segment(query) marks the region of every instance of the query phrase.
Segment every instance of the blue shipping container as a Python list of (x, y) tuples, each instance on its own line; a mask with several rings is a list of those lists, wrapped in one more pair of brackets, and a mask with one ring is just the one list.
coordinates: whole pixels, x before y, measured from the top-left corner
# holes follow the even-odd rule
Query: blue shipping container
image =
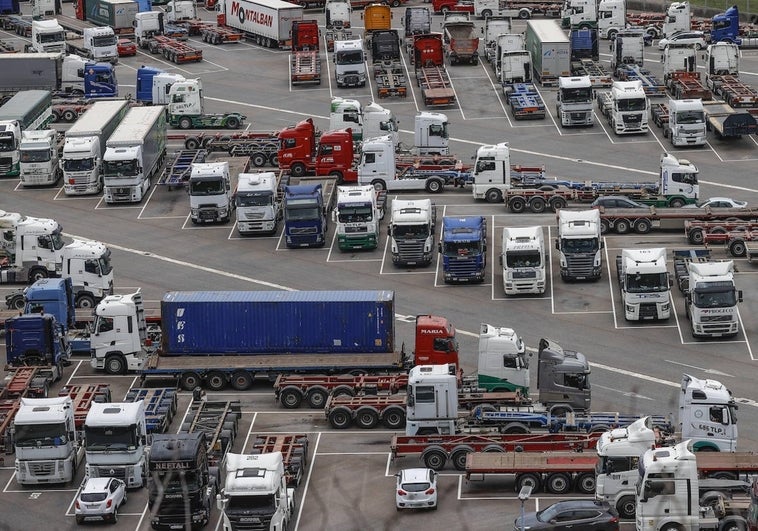
[(165, 293), (161, 306), (162, 330), (162, 355), (246, 355), (280, 353), (385, 353), (394, 351), (394, 291), (185, 291)]

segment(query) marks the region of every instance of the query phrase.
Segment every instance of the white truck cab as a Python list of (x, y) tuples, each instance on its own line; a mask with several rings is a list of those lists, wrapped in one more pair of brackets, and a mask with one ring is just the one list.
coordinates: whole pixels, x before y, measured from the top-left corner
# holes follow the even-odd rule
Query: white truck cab
[(228, 162), (193, 163), (188, 184), (188, 188), (190, 200), (190, 218), (194, 224), (218, 222), (223, 223), (230, 221), (235, 206), (232, 183)]
[(618, 277), (622, 298), (625, 319), (629, 321), (656, 320), (667, 320), (671, 314), (671, 296), (670, 292), (671, 280), (668, 272), (665, 248), (648, 248), (646, 249), (622, 249), (622, 253), (617, 259)]
[(353, 39), (355, 40), (335, 41), (334, 46), (334, 59), (336, 83), (338, 88), (347, 87), (361, 87), (365, 86), (367, 77), (366, 58), (362, 39)]
[(53, 18), (48, 20), (32, 20), (32, 27), (31, 44), (27, 46), (29, 50), (39, 53), (48, 53), (65, 52), (65, 29), (59, 24), (57, 19)]
[(664, 136), (669, 137), (673, 146), (694, 146), (705, 145), (706, 141), (706, 124), (703, 104), (701, 99), (686, 99), (682, 100), (670, 99), (668, 103), (669, 117), (669, 122), (667, 126), (664, 130)]
[(502, 253), (500, 257), (502, 269), (504, 291), (506, 295), (527, 294), (541, 294), (545, 292), (546, 286), (546, 254), (542, 227), (537, 226), (529, 227), (504, 227), (502, 237)]
[(558, 88), (556, 112), (560, 118), (562, 126), (589, 126), (593, 125), (593, 91), (591, 81), (589, 76), (574, 76), (568, 77), (562, 76), (558, 78)]
[(278, 193), (278, 180), (274, 172), (264, 172), (260, 173), (243, 173), (239, 174), (235, 196), (237, 227), (240, 234), (245, 235), (260, 233), (272, 234), (276, 232), (278, 224), (282, 216), (281, 203)]
[(22, 186), (31, 186), (50, 185), (56, 183), (61, 176), (62, 171), (59, 165), (58, 132), (52, 129), (43, 130), (26, 130), (22, 132), (21, 141), (19, 147), (20, 178)]

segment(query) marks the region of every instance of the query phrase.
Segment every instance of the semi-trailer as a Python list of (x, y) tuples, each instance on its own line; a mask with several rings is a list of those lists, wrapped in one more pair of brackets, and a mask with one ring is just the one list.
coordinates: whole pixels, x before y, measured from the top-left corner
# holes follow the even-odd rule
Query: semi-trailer
[(456, 104), (456, 95), (451, 83), (448, 73), (444, 65), (444, 48), (442, 35), (434, 33), (423, 35), (414, 35), (413, 40), (413, 57), (412, 61), (415, 67), (415, 72), (417, 83), (421, 90), (425, 106), (447, 106)]
[(103, 160), (104, 198), (106, 203), (140, 202), (150, 186), (152, 177), (157, 176), (166, 154), (166, 114), (164, 105), (150, 107), (131, 107), (106, 142), (106, 149)]
[(227, 27), (240, 32), (257, 44), (269, 48), (289, 48), (292, 44), (292, 21), (303, 20), (303, 6), (280, 0), (220, 0), (216, 5), (218, 26)]
[(525, 47), (531, 54), (535, 79), (544, 86), (553, 86), (557, 84), (559, 76), (571, 76), (570, 57), (570, 40), (561, 27), (559, 22), (555, 20), (528, 20), (525, 38)]
[(64, 192), (68, 195), (92, 194), (101, 193), (103, 186), (103, 159), (106, 149), (106, 142), (126, 114), (129, 107), (127, 100), (119, 101), (102, 101), (96, 102), (66, 131), (61, 162), (64, 179)]
[(21, 172), (20, 163), (20, 145), (24, 131), (37, 131), (46, 129), (52, 118), (52, 96), (49, 90), (22, 90), (17, 92), (0, 107), (0, 149), (2, 153), (0, 160), (0, 176), (7, 177), (19, 176)]
[(656, 230), (682, 230), (688, 220), (705, 221), (749, 220), (758, 218), (758, 208), (746, 208), (742, 209), (734, 208), (705, 209), (695, 208), (667, 208), (663, 209), (652, 206), (648, 208), (606, 208), (600, 207), (600, 223), (603, 234), (614, 232), (620, 234), (635, 232), (643, 234)]

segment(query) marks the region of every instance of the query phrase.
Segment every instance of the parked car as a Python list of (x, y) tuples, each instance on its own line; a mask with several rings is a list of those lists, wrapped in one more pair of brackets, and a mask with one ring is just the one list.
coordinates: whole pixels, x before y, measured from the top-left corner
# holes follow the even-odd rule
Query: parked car
[(528, 529), (530, 531), (541, 530), (562, 530), (567, 529), (601, 531), (619, 531), (619, 518), (615, 508), (611, 507), (608, 503), (591, 499), (582, 499), (580, 500), (570, 500), (558, 502), (541, 511), (525, 513), (523, 517), (516, 518), (514, 522), (514, 530)]
[(405, 469), (396, 474), (397, 483), (396, 486), (396, 507), (397, 511), (406, 508), (428, 508), (436, 511), (438, 498), (437, 487), (437, 474), (434, 470), (426, 468), (413, 468), (411, 469)]
[(694, 204), (685, 205), (684, 208), (703, 208), (707, 207), (714, 208), (734, 208), (739, 209), (746, 208), (749, 204), (745, 201), (740, 201), (725, 197), (713, 197), (698, 202)]
[(118, 521), (118, 509), (127, 501), (126, 484), (119, 479), (106, 477), (107, 478), (90, 478), (85, 481), (75, 502), (75, 510), (76, 522), (80, 524), (87, 520), (102, 520), (114, 523)]
[(128, 39), (124, 38), (119, 38), (117, 44), (117, 49), (119, 57), (131, 56), (135, 56), (137, 53), (137, 49), (136, 44), (132, 41)]
[(597, 208), (601, 207), (606, 208), (649, 208), (648, 206), (637, 202), (625, 196), (608, 195), (599, 197), (591, 204), (592, 208)]
[(680, 31), (674, 33), (669, 37), (660, 39), (658, 45), (659, 50), (663, 50), (668, 44), (685, 45), (693, 45), (697, 50), (704, 49), (707, 45), (705, 33), (701, 31)]

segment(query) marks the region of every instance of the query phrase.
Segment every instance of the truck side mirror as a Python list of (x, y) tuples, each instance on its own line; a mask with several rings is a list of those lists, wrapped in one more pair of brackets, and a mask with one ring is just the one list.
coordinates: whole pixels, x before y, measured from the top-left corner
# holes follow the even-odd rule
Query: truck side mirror
[(499, 258), (499, 262), (502, 267), (504, 262), (503, 260), (503, 256), (502, 254), (497, 258)]
[(407, 400), (408, 406), (412, 406), (411, 407), (415, 405), (415, 398), (413, 394), (411, 393), (410, 392), (407, 396)]
[(438, 243), (438, 252), (441, 253), (442, 253), (442, 247), (441, 243)]
[(605, 245), (604, 247), (604, 241), (601, 240), (600, 243), (599, 247), (600, 249), (604, 249)]
[(560, 251), (560, 243), (559, 239), (556, 239), (555, 242), (555, 248)]
[(743, 302), (743, 294), (742, 290), (738, 290), (737, 295), (738, 302)]
[(388, 236), (392, 236), (392, 227), (390, 226), (387, 227), (387, 232)]

